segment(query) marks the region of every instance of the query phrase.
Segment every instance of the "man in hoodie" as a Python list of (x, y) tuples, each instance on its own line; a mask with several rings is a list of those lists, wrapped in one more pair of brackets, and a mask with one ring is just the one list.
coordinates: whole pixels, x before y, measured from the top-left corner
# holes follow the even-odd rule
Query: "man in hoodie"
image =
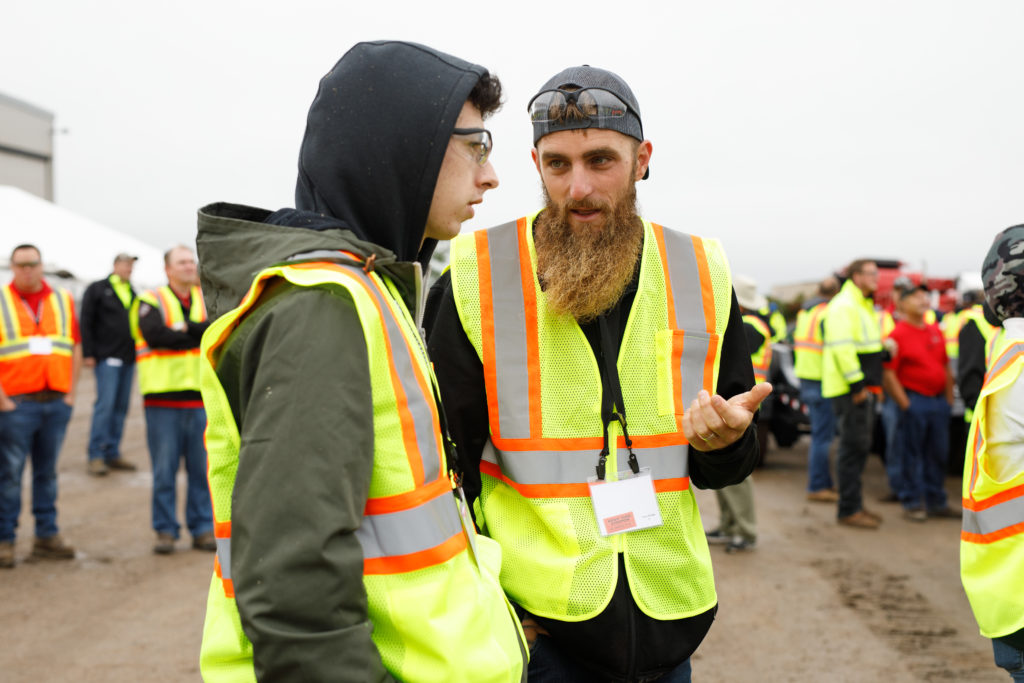
[(204, 680), (413, 681), (519, 681), (524, 676), (526, 652), (521, 630), (497, 580), (499, 555), (489, 539), (478, 538), (458, 498), (456, 461), (441, 427), (443, 419), (419, 330), (420, 274), (438, 240), (452, 238), (498, 178), (487, 160), (492, 144), (482, 120), (500, 106), (500, 83), (482, 67), (416, 44), (385, 41), (355, 45), (323, 78), (309, 113), (300, 155), (295, 208), (272, 211), (219, 203), (200, 209), (198, 244), (210, 313), (218, 318), (203, 339), (201, 385), (209, 417), (207, 437), (218, 552), (208, 603), (201, 658)]
[(740, 483), (752, 470), (759, 454), (752, 418), (771, 386), (754, 382), (748, 347), (725, 256), (718, 241), (680, 233), (642, 219), (636, 212), (635, 184), (647, 175), (653, 144), (644, 138), (638, 104), (627, 83), (610, 71), (581, 65), (552, 76), (531, 101), (535, 162), (548, 203), (539, 213), (453, 240), (451, 272), (435, 285), (428, 308), (429, 346), (437, 371), (479, 527), (503, 546), (502, 585), (519, 610), (531, 644), (530, 681), (689, 681), (689, 659), (709, 629), (717, 608), (710, 555), (690, 485), (715, 488)]

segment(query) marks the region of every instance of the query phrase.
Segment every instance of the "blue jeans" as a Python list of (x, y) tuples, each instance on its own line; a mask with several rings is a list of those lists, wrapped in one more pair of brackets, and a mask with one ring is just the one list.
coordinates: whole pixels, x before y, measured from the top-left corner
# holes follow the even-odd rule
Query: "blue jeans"
[(125, 418), (129, 405), (135, 363), (125, 363), (119, 366), (110, 364), (111, 358), (98, 361), (94, 369), (97, 395), (94, 405), (88, 449), (88, 459), (110, 461), (120, 458), (120, 446)]
[(904, 486), (904, 472), (905, 447), (900, 436), (900, 430), (901, 412), (898, 405), (894, 399), (887, 397), (881, 408), (880, 417), (885, 437), (885, 465), (890, 491), (902, 501)]
[[(550, 637), (539, 634), (534, 646), (531, 650), (527, 680), (531, 683), (592, 683), (595, 676), (581, 667), (570, 658), (561, 653)], [(691, 683), (691, 661), (687, 659), (673, 670), (658, 677), (645, 677), (636, 679), (645, 683), (649, 681), (661, 683)]]
[(929, 510), (942, 509), (948, 504), (944, 484), (949, 444), (949, 429), (950, 407), (943, 395), (931, 397), (907, 390), (910, 406), (900, 417), (900, 444), (903, 449), (903, 489), (900, 499), (905, 508), (917, 508), (923, 504)]
[(1024, 681), (1024, 652), (1001, 640), (997, 639), (992, 639), (995, 664), (1009, 672), (1012, 680), (1017, 681)]
[(24, 401), (14, 396), (17, 408), (10, 412), (0, 412), (0, 541), (14, 541), (21, 507), (22, 476), (26, 462), (31, 458), (32, 474), (32, 511), (35, 518), (35, 535), (40, 538), (50, 538), (58, 534), (56, 505), (57, 493), (57, 479), (56, 464), (72, 409), (60, 399), (43, 402)]
[(213, 530), (212, 506), (207, 481), (207, 459), (203, 437), (206, 421), (204, 408), (172, 408), (147, 406), (145, 410), (148, 444), (153, 472), (152, 525), (155, 532), (168, 534), (178, 539), (180, 526), (176, 516), (176, 477), (180, 462), (184, 458), (188, 481), (185, 514), (186, 525), (193, 537)]
[(829, 465), (829, 453), (836, 430), (836, 417), (829, 400), (822, 397), (820, 381), (800, 379), (800, 398), (808, 407), (811, 426), (811, 440), (808, 463), (808, 491), (812, 492), (833, 488), (833, 482)]

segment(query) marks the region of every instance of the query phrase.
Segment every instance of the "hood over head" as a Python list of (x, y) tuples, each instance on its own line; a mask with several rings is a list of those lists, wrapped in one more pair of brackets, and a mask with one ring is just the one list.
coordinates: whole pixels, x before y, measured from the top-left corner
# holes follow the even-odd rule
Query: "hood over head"
[[(393, 41), (362, 42), (352, 47), (321, 80), (319, 89), (308, 113), (306, 131), (300, 148), (299, 171), (295, 195), (296, 209), (336, 218), (359, 238), (385, 247), (403, 261), (428, 260), (436, 241), (421, 245), (434, 189), (453, 128), (468, 95), (487, 69), (419, 44)], [(277, 213), (273, 222), (291, 223)]]

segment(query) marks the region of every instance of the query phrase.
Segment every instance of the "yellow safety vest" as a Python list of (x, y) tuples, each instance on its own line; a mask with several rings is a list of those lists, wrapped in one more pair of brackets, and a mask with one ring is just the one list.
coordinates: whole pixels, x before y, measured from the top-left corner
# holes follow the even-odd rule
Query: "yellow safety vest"
[(822, 370), (823, 335), (820, 323), (829, 302), (824, 301), (808, 309), (803, 309), (798, 312), (794, 332), (794, 371), (798, 378), (817, 381), (821, 380)]
[(995, 358), (988, 370), (971, 425), (963, 479), (963, 523), (961, 535), (961, 575), (964, 588), (983, 636), (994, 638), (1011, 634), (1024, 628), (1024, 592), (1021, 581), (1024, 576), (1024, 469), (1003, 482), (989, 475), (986, 448), (989, 397), (1024, 379), (1024, 342), (1015, 339), (1013, 343), (1001, 342), (998, 346)]
[[(254, 681), (252, 646), (242, 630), (231, 578), (231, 499), (238, 467), (240, 436), (227, 397), (214, 372), (220, 352), (237, 325), (268, 284), (278, 277), (303, 288), (332, 284), (344, 287), (353, 298), (368, 345), (373, 402), (374, 466), (363, 522), (356, 533), (364, 552), (363, 576), (374, 640), (386, 668), (399, 681), (511, 682), (525, 679), (526, 650), (519, 623), (497, 580), (500, 551), (490, 539), (476, 537), (471, 523), (463, 523), (448, 474), (433, 389), (435, 382), (417, 328), (390, 281), (351, 263), (315, 262), (271, 267), (259, 273), (240, 305), (216, 321), (203, 336), (201, 360), (202, 394), (208, 417), (206, 437), (217, 552), (208, 600), (200, 666), (205, 681)], [(479, 554), (470, 553), (470, 534)]]
[(751, 361), (753, 369), (755, 382), (765, 382), (768, 378), (770, 367), (772, 351), (771, 345), (772, 335), (772, 330), (759, 316), (752, 314), (746, 314), (742, 316), (744, 322), (754, 327), (763, 338), (763, 342), (751, 352)]
[[(142, 292), (132, 304), (129, 318), (131, 332), (135, 342), (140, 391), (143, 395), (182, 391), (199, 391), (199, 348), (179, 350), (149, 348), (139, 328), (139, 309), (141, 304), (145, 303), (157, 309), (163, 318), (166, 328), (185, 322), (184, 312), (177, 296), (169, 286), (165, 285), (155, 290)], [(207, 318), (205, 306), (200, 288), (194, 285), (190, 290), (191, 302), (189, 320), (193, 322), (204, 322)]]
[[(973, 321), (984, 339), (986, 368), (989, 366), (994, 349), (1003, 327), (991, 325), (985, 318), (982, 304), (977, 304), (969, 308), (961, 311), (958, 330), (957, 347), (959, 349), (959, 333), (969, 321)], [(969, 424), (973, 418), (973, 409), (965, 408), (964, 420)]]
[(600, 455), (607, 446), (606, 480), (615, 480), (625, 466), (627, 445), (620, 423), (612, 422), (604, 440), (600, 373), (591, 346), (574, 318), (549, 312), (537, 278), (532, 215), (502, 226), (461, 236), (453, 242), (451, 273), (454, 297), (464, 329), (483, 363), (490, 429), (481, 464), (482, 489), (476, 519), (482, 530), (500, 543), (503, 550), (502, 585), (511, 598), (534, 614), (570, 622), (591, 619), (607, 607), (617, 583), (617, 553), (622, 553), (632, 594), (642, 611), (657, 619), (677, 619), (703, 613), (717, 603), (708, 548), (688, 476), (688, 445), (681, 427), (682, 415), (701, 389), (715, 391), (722, 343), (731, 305), (731, 275), (719, 242), (690, 236), (644, 221), (644, 241), (638, 287), (617, 360), (629, 436), (640, 467), (650, 468), (664, 525), (607, 537), (600, 536), (589, 496), (588, 478), (594, 476)]
[(849, 392), (849, 386), (865, 378), (857, 355), (882, 351), (881, 334), (878, 320), (870, 299), (866, 298), (852, 281), (848, 280), (837, 295), (831, 300), (825, 314), (824, 347), (822, 373), (822, 395), (827, 398), (839, 396)]
[(959, 348), (959, 332), (965, 320), (965, 315), (969, 309), (965, 309), (959, 312), (951, 311), (943, 315), (940, 326), (943, 332), (947, 356), (950, 360), (958, 358)]

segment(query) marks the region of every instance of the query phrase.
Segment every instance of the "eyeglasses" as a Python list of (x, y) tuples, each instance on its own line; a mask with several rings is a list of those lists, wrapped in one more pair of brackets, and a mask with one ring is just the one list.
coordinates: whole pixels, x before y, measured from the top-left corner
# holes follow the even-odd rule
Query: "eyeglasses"
[(482, 166), (486, 164), (493, 147), (491, 132), (483, 128), (453, 128), (452, 136), (460, 139), (465, 144), (457, 146), (467, 158)]
[(629, 108), (621, 99), (610, 91), (598, 88), (585, 88), (572, 91), (557, 89), (542, 91), (528, 105), (532, 123), (558, 122), (565, 119), (569, 105), (573, 105), (587, 117), (600, 119), (624, 117)]
[(42, 262), (37, 260), (38, 261), (18, 262), (12, 262), (11, 264), (13, 268), (25, 269), (38, 267)]

